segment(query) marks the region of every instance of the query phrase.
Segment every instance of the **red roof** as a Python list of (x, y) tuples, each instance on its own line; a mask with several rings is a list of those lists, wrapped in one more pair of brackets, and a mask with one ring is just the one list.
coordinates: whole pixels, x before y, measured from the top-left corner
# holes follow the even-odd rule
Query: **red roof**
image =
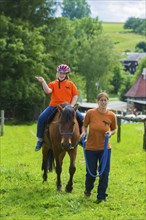
[(138, 79), (137, 79), (135, 83), (129, 90), (125, 95), (126, 97), (141, 98), (146, 98), (146, 80), (143, 74), (142, 73)]

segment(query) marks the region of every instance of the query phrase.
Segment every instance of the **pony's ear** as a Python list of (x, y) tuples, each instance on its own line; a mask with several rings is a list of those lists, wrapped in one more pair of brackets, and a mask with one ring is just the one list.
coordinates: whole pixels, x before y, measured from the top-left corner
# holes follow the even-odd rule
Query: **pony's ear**
[(60, 113), (61, 111), (62, 113), (63, 109), (61, 105), (58, 105), (57, 108)]

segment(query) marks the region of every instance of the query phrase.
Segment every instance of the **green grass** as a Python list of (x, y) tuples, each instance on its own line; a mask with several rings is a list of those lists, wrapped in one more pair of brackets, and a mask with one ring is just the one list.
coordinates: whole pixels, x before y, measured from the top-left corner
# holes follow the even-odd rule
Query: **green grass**
[(136, 44), (142, 41), (145, 41), (145, 36), (140, 35), (138, 34), (132, 33), (132, 32), (129, 28), (129, 30), (123, 28), (124, 23), (108, 23), (104, 22), (106, 23), (102, 23), (103, 28), (103, 32), (111, 38), (114, 43), (116, 51), (121, 53), (126, 51), (133, 52), (135, 51), (135, 48)]
[(36, 142), (35, 134), (36, 128), (36, 124), (26, 126), (12, 126), (6, 125), (4, 136), (0, 138), (1, 142), (1, 211), (1, 219), (8, 220), (81, 220), (87, 219), (100, 220), (145, 220), (145, 152), (143, 149), (143, 124), (126, 124), (122, 125), (121, 143), (117, 143), (116, 139), (116, 135), (111, 138), (112, 148), (112, 152), (111, 169), (109, 181), (109, 185), (107, 193), (109, 194), (107, 202), (96, 205), (95, 201), (96, 199), (96, 190), (98, 182), (98, 177), (96, 180), (94, 189), (92, 195), (89, 199), (84, 198), (83, 194), (84, 190), (85, 172), (85, 162), (83, 154), (83, 150), (79, 145), (76, 165), (77, 169), (74, 178), (74, 188), (72, 193), (66, 193), (64, 189), (69, 176), (68, 172), (69, 158), (68, 156), (65, 157), (63, 167), (62, 177), (63, 191), (57, 193), (55, 184), (56, 180), (56, 174), (53, 172), (48, 174), (48, 181), (44, 184), (42, 184), (42, 177), (41, 164), (42, 156), (41, 151), (37, 152), (34, 151), (34, 147)]

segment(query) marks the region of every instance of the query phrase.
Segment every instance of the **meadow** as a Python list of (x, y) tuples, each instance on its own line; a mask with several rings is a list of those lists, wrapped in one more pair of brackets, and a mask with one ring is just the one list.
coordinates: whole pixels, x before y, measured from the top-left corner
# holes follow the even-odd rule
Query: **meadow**
[(84, 198), (85, 163), (82, 146), (78, 145), (78, 153), (76, 163), (77, 169), (74, 178), (74, 188), (72, 193), (66, 193), (64, 189), (69, 176), (68, 172), (69, 158), (67, 154), (65, 158), (63, 166), (62, 179), (63, 188), (62, 192), (56, 191), (56, 176), (55, 171), (48, 174), (48, 181), (42, 184), (42, 173), (41, 169), (42, 155), (41, 151), (35, 153), (34, 148), (36, 141), (35, 133), (36, 129), (36, 124), (28, 125), (5, 125), (4, 136), (0, 137), (1, 149), (1, 184), (0, 188), (1, 194), (1, 206), (0, 219), (7, 220), (84, 220), (88, 219), (97, 220), (145, 220), (145, 171), (146, 153), (143, 149), (143, 133), (144, 131), (143, 124), (123, 124), (122, 127), (121, 142), (117, 144), (117, 137), (116, 135), (111, 138), (112, 147), (111, 170), (109, 179), (108, 196), (107, 201), (99, 204), (95, 204), (96, 198), (96, 189), (98, 182), (98, 177), (96, 180), (94, 189), (90, 198)]
[(144, 41), (145, 43), (145, 36), (144, 36), (137, 34), (133, 33), (131, 29), (123, 29), (124, 23), (117, 23), (107, 22), (103, 22), (102, 24), (103, 28), (103, 32), (111, 38), (114, 43), (115, 51), (119, 53), (126, 52), (133, 52), (135, 51), (135, 47), (139, 42)]

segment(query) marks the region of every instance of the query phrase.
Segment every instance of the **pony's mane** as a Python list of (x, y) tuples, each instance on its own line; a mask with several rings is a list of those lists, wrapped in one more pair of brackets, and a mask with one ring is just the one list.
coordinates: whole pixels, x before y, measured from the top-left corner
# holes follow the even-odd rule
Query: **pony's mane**
[(61, 119), (60, 122), (63, 123), (70, 123), (68, 122), (73, 121), (75, 114), (73, 107), (70, 106), (72, 105), (66, 104), (68, 105), (64, 105), (66, 106), (64, 107), (61, 115)]

